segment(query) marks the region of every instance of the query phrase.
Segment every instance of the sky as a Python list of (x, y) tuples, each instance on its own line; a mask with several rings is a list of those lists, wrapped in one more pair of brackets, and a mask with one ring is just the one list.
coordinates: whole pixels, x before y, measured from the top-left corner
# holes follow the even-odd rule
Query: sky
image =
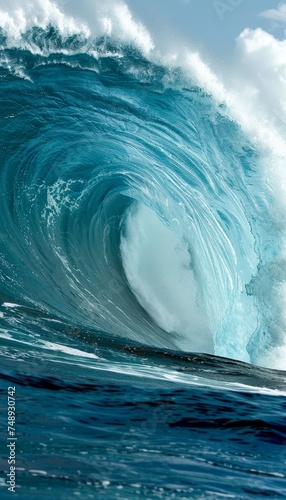
[(188, 42), (202, 53), (212, 59), (220, 55), (227, 58), (232, 56), (235, 46), (235, 38), (246, 28), (261, 28), (273, 34), (275, 38), (283, 39), (285, 27), (276, 20), (260, 16), (261, 12), (272, 9), (278, 9), (279, 0), (143, 0), (126, 0), (131, 11), (150, 31), (155, 39), (156, 35), (170, 39), (181, 37), (183, 43)]

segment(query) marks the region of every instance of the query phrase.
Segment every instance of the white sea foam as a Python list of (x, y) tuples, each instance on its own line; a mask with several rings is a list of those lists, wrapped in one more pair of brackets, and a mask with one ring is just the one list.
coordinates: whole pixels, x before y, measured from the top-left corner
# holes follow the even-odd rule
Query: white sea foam
[(23, 34), (33, 27), (37, 27), (45, 29), (50, 25), (55, 26), (65, 36), (82, 33), (86, 36), (90, 36), (90, 32), (86, 24), (78, 22), (71, 16), (66, 16), (55, 3), (53, 3), (48, 0), (35, 0), (25, 3), (25, 7), (20, 1), (12, 0), (8, 3), (2, 0), (0, 3), (0, 25), (4, 32), (9, 38), (9, 45), (11, 46), (19, 44)]
[[(143, 53), (148, 54), (154, 47), (149, 33), (141, 24), (135, 22), (128, 8), (124, 3), (119, 1), (95, 2), (88, 1), (81, 3), (71, 1), (64, 5), (64, 1), (53, 2), (49, 0), (35, 0), (25, 3), (25, 7), (19, 0), (12, 0), (8, 5), (6, 1), (0, 0), (0, 25), (8, 39), (8, 46), (12, 47), (21, 45), (26, 46), (25, 42), (21, 41), (22, 35), (32, 28), (37, 27), (45, 29), (50, 25), (54, 26), (64, 38), (74, 35), (80, 35), (86, 39), (95, 38), (103, 35), (107, 35), (113, 37), (126, 43), (131, 43), (140, 47)], [(34, 45), (29, 44), (29, 49), (39, 53), (39, 49)]]
[(185, 243), (161, 222), (152, 210), (145, 206), (141, 205), (130, 209), (126, 223), (126, 236), (121, 238), (121, 246), (124, 268), (131, 287), (140, 303), (158, 325), (167, 332), (180, 335), (178, 345), (183, 349), (187, 350), (191, 347), (193, 351), (214, 353), (213, 341), (206, 317), (206, 313), (192, 267), (191, 257)]
[(49, 350), (61, 352), (65, 354), (87, 358), (98, 359), (98, 356), (93, 353), (89, 353), (85, 351), (82, 351), (78, 349), (69, 347), (63, 345), (45, 341), (41, 342), (42, 347)]

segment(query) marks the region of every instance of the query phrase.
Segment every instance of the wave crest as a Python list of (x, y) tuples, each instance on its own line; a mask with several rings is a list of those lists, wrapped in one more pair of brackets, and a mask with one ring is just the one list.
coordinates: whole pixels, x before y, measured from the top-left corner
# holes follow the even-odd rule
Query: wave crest
[[(281, 241), (278, 227), (268, 222), (273, 195), (262, 174), (260, 156), (226, 108), (189, 80), (184, 71), (175, 67), (167, 68), (145, 57), (152, 49), (151, 41), (143, 53), (138, 49), (145, 34), (126, 17), (126, 34), (115, 43), (107, 22), (100, 38), (95, 38), (79, 24), (63, 30), (59, 18), (53, 27), (50, 14), (35, 26), (24, 24), (17, 35), (9, 19), (2, 27), (4, 54), (2, 64), (1, 183), (6, 193), (0, 203), (5, 222), (1, 240), (1, 271), (5, 281), (1, 291), (7, 298), (34, 306), (71, 325), (120, 336), (153, 346), (207, 352), (249, 362), (267, 364), (267, 352), (284, 343), (283, 324), (278, 322), (279, 336), (270, 328), (278, 295), (267, 292), (267, 281), (260, 280), (261, 270), (279, 254)], [(271, 312), (265, 316), (265, 296), (272, 303)]]

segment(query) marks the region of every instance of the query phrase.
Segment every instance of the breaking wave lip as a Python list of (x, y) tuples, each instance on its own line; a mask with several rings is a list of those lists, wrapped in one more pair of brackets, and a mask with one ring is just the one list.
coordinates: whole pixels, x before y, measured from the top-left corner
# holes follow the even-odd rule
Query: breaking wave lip
[[(171, 60), (158, 56), (148, 32), (134, 22), (123, 4), (108, 17), (99, 17), (98, 33), (91, 33), (88, 27), (63, 14), (50, 2), (35, 2), (47, 8), (40, 12), (36, 26), (7, 15), (2, 29), (3, 55), (1, 65), (5, 86), (2, 140), (6, 150), (2, 161), (1, 180), (9, 195), (1, 202), (5, 220), (4, 234), (10, 234), (10, 241), (1, 238), (2, 272), (5, 279), (3, 295), (34, 306), (71, 325), (92, 329), (154, 347), (188, 351), (199, 351), (275, 368), (284, 368), (285, 326), (282, 310), (285, 283), (281, 253), (283, 242), (281, 227), (270, 210), (276, 200), (270, 185), (265, 182), (264, 162), (272, 156), (264, 156), (245, 134), (253, 126), (234, 104), (233, 100), (196, 55), (188, 55), (180, 67), (178, 57), (169, 69), (162, 63)], [(22, 104), (10, 101), (22, 84)], [(278, 138), (274, 157), (282, 156)], [(19, 77), (27, 80), (20, 84)]]

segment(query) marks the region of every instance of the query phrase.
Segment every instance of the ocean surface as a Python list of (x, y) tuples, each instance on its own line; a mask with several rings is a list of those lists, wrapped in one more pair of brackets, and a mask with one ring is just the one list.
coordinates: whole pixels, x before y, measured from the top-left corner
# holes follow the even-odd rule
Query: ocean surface
[[(126, 7), (120, 4), (98, 21), (96, 33), (63, 12), (66, 1), (57, 5), (39, 0), (33, 4), (38, 14), (32, 17), (28, 3), (25, 12), (0, 9), (0, 216), (0, 385), (1, 464), (0, 497), (32, 500), (84, 498), (111, 500), (155, 499), (286, 498), (286, 431), (286, 369), (285, 324), (286, 320), (285, 209), (283, 202), (283, 135), (272, 121), (269, 126), (227, 92), (195, 53), (174, 61), (154, 48), (151, 38), (141, 25), (136, 25)], [(8, 490), (9, 471), (8, 388), (15, 401), (15, 421), (9, 419), (15, 432), (16, 464), (15, 494)]]

